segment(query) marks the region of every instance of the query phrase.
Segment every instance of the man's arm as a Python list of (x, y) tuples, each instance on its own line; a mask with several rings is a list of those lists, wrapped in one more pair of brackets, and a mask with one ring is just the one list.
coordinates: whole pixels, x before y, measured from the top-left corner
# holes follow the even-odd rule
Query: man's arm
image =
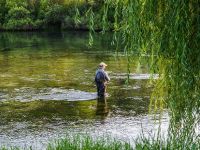
[(105, 72), (104, 71), (105, 75), (105, 79), (106, 81), (110, 81), (110, 79), (107, 73)]

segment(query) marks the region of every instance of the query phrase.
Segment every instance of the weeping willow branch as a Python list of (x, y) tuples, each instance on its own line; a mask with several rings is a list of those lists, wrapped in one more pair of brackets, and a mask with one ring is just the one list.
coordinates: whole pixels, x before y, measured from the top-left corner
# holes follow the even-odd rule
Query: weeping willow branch
[[(125, 53), (129, 56), (133, 53), (139, 52), (141, 54), (149, 54), (151, 57), (151, 67), (152, 73), (157, 71), (160, 75), (159, 84), (156, 85), (154, 92), (152, 95), (152, 106), (156, 109), (163, 107), (165, 104), (172, 109), (183, 108), (178, 114), (184, 116), (183, 109), (193, 109), (193, 106), (200, 101), (198, 98), (199, 94), (195, 91), (199, 90), (200, 58), (199, 46), (200, 38), (200, 15), (199, 0), (178, 0), (174, 1), (170, 0), (103, 0), (104, 4), (102, 6), (103, 11), (102, 20), (102, 28), (104, 32), (106, 27), (106, 22), (108, 22), (109, 14), (113, 14), (114, 21), (113, 26), (114, 38), (112, 44), (116, 44), (117, 47), (120, 40), (123, 44)], [(110, 11), (115, 11), (112, 13), (108, 12)], [(116, 9), (110, 9), (114, 7)], [(159, 91), (155, 89), (161, 89)]]
[[(158, 72), (160, 77), (155, 86), (151, 98), (150, 110), (155, 110), (153, 111), (162, 110), (165, 106), (169, 109), (171, 120), (171, 125), (188, 123), (187, 129), (193, 131), (193, 125), (187, 122), (194, 122), (194, 120), (199, 120), (199, 115), (194, 115), (200, 112), (200, 54), (200, 1), (198, 0), (122, 0), (104, 0), (102, 5), (103, 13), (102, 17), (103, 31), (105, 31), (106, 23), (108, 20), (109, 14), (113, 14), (114, 21), (113, 24), (113, 29), (114, 35), (112, 44), (116, 44), (117, 48), (120, 40), (125, 52), (127, 55), (129, 60), (132, 53), (140, 52), (140, 55), (147, 54), (151, 57), (151, 73)], [(182, 135), (186, 133), (179, 130)], [(116, 9), (110, 9), (114, 7)], [(109, 11), (115, 11), (112, 13)]]

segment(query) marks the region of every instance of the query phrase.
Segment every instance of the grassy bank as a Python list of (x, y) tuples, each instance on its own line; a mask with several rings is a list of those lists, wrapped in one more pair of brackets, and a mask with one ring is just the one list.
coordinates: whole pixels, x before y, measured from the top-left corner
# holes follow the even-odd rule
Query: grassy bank
[(172, 140), (166, 139), (168, 140), (162, 139), (151, 139), (146, 138), (138, 140), (135, 144), (136, 144), (135, 149), (138, 150), (199, 150), (200, 148), (200, 141), (198, 140), (193, 141), (193, 142), (188, 141), (180, 142), (178, 140), (172, 139), (174, 140), (170, 139)]
[[(189, 150), (199, 150), (200, 148), (200, 141), (199, 139), (195, 139), (195, 140), (191, 139), (183, 140), (181, 143), (180, 139), (175, 140), (170, 138), (165, 139), (158, 137), (160, 138), (147, 138), (141, 137), (143, 138), (139, 138), (135, 141), (131, 141), (136, 145), (134, 147), (128, 142), (121, 141), (107, 136), (102, 137), (95, 139), (90, 136), (80, 134), (82, 135), (68, 136), (66, 137), (52, 142), (48, 145), (46, 149), (49, 150), (134, 150), (132, 149), (139, 150), (184, 150), (182, 149)], [(8, 148), (7, 148), (3, 147), (5, 148), (0, 148), (0, 150), (20, 150), (22, 149), (16, 147)], [(29, 148), (30, 150), (33, 148)]]
[(65, 149), (74, 150), (130, 150), (132, 149), (130, 144), (128, 142), (124, 142), (107, 137), (102, 137), (96, 140), (89, 136), (82, 136), (78, 135), (76, 136), (72, 137), (74, 138), (67, 137), (61, 140), (59, 140), (53, 144), (49, 144), (47, 148), (47, 150), (67, 150)]
[[(121, 141), (111, 138), (107, 136), (106, 137), (102, 137), (95, 139), (90, 136), (86, 135), (77, 135), (73, 136), (68, 136), (64, 138), (54, 141), (49, 144), (48, 145), (46, 149), (49, 150), (131, 150), (133, 149), (130, 144), (131, 143)], [(15, 147), (8, 148), (6, 147), (2, 147), (0, 150), (25, 150)], [(30, 150), (33, 148), (27, 148)]]

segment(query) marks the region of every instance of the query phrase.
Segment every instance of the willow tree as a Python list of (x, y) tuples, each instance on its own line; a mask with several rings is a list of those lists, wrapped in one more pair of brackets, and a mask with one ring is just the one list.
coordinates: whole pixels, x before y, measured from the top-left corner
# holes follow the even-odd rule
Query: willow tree
[[(195, 135), (195, 126), (199, 123), (200, 99), (200, 37), (200, 0), (104, 0), (102, 7), (102, 31), (104, 32), (108, 27), (109, 18), (113, 18), (112, 29), (114, 33), (113, 43), (117, 46), (119, 43), (123, 43), (123, 47), (130, 62), (132, 53), (139, 52), (141, 56), (145, 54), (151, 56), (151, 68), (152, 72), (158, 72), (160, 76), (158, 81), (157, 81), (153, 92), (151, 98), (150, 110), (162, 110), (163, 107), (167, 107), (169, 110), (170, 119), (169, 136), (170, 141), (175, 141), (170, 143), (172, 149), (191, 149), (193, 145), (191, 143), (199, 141), (199, 137)], [(90, 13), (90, 30), (93, 31), (93, 24), (92, 19), (95, 14), (93, 12), (93, 7), (91, 4)]]

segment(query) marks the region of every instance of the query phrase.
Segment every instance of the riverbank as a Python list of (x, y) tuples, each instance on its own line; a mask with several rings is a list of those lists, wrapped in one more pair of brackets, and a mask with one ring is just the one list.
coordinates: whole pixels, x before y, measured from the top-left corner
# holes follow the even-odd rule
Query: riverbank
[[(187, 141), (187, 144), (183, 142), (180, 143), (172, 139), (164, 140), (166, 139), (151, 137), (152, 138), (147, 138), (141, 137), (134, 141), (124, 141), (115, 139), (108, 136), (103, 136), (95, 139), (90, 136), (86, 134), (85, 135), (81, 134), (79, 134), (72, 136), (68, 135), (64, 138), (56, 140), (53, 142), (49, 143), (47, 147), (44, 149), (49, 150), (134, 150), (154, 150), (165, 149), (169, 150), (180, 149), (185, 149), (183, 148), (197, 150), (200, 148), (199, 141), (197, 140), (193, 141), (191, 140)], [(7, 148), (9, 147), (1, 147), (0, 150), (21, 150), (21, 148), (15, 147)], [(29, 150), (33, 150), (30, 146)], [(134, 142), (134, 144), (132, 143), (130, 142)]]

